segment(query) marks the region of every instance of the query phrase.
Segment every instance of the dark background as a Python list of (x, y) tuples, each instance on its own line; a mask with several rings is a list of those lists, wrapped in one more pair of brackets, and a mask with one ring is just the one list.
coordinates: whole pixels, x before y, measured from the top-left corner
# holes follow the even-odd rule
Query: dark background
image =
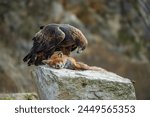
[(22, 60), (32, 46), (32, 42), (31, 40), (34, 35), (39, 29), (40, 26), (51, 23), (65, 23), (70, 24), (80, 29), (84, 33), (88, 40), (89, 44), (85, 51), (81, 55), (73, 54), (77, 59), (91, 65), (99, 66), (115, 73), (122, 76), (137, 81), (134, 85), (136, 91), (137, 99), (150, 99), (150, 31), (150, 2), (147, 0), (0, 0), (0, 93), (32, 92), (35, 92), (34, 83), (31, 76), (31, 71), (32, 67), (28, 67)]

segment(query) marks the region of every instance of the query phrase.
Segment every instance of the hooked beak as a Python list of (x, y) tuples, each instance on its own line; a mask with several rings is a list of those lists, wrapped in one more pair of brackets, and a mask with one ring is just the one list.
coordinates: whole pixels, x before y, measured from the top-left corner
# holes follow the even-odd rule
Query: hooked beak
[(84, 51), (80, 48), (78, 48), (77, 50), (77, 54), (78, 52), (79, 54), (83, 52)]

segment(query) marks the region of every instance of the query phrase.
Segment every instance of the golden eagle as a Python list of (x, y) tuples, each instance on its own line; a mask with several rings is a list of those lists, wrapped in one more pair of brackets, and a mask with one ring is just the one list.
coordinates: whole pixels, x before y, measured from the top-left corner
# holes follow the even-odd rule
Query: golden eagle
[(40, 27), (40, 31), (38, 31), (35, 35), (32, 40), (33, 40), (33, 46), (28, 54), (24, 57), (23, 61), (28, 63), (29, 67), (31, 65), (40, 65), (42, 64), (42, 60), (46, 60), (47, 59), (56, 51), (62, 51), (62, 53), (69, 56), (70, 52), (73, 51), (77, 48), (77, 53), (78, 53), (85, 49), (88, 43), (86, 38), (79, 29), (76, 28), (68, 24), (48, 24), (48, 25)]

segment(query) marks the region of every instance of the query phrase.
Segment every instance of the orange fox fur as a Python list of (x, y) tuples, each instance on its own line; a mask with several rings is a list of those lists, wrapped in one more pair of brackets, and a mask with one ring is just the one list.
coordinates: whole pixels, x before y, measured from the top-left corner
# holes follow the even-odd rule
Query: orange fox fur
[(49, 65), (51, 67), (58, 69), (64, 68), (68, 69), (77, 70), (93, 70), (100, 71), (104, 71), (104, 69), (98, 67), (92, 66), (88, 66), (88, 65), (81, 62), (77, 62), (74, 58), (67, 56), (60, 52), (56, 52), (47, 60), (43, 60), (42, 62)]

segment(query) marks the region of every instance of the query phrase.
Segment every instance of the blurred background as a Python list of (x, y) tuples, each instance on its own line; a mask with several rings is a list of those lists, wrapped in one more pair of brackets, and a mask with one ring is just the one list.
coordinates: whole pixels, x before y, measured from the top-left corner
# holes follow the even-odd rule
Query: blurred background
[(70, 24), (80, 29), (84, 34), (88, 40), (89, 44), (85, 51), (80, 55), (75, 56), (77, 60), (82, 61), (90, 65), (93, 65), (101, 67), (109, 71), (115, 72), (117, 74), (124, 77), (135, 81), (134, 87), (136, 91), (137, 99), (150, 99), (150, 0), (0, 0), (0, 93), (6, 93), (35, 92), (34, 82), (31, 76), (31, 71), (32, 67), (28, 67), (22, 60), (27, 53), (30, 49), (32, 45), (32, 39), (34, 35), (39, 29), (40, 26), (51, 23), (65, 23)]

